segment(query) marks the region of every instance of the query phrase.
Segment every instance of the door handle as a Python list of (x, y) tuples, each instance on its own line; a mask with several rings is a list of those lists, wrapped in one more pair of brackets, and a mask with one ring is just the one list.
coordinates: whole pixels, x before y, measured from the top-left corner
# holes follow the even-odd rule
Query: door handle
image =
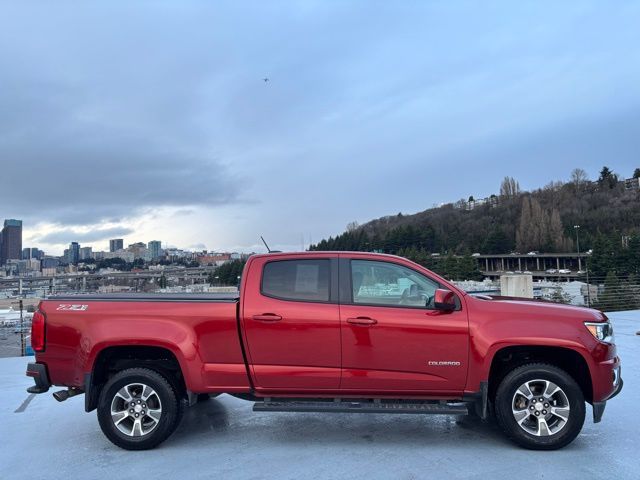
[(270, 313), (263, 313), (265, 314), (257, 315), (253, 315), (252, 318), (253, 320), (267, 322), (274, 322), (279, 321), (283, 318), (281, 316), (276, 314)]
[(373, 319), (369, 317), (358, 317), (354, 318), (347, 318), (347, 323), (354, 325), (365, 326), (371, 326), (377, 324), (377, 320)]

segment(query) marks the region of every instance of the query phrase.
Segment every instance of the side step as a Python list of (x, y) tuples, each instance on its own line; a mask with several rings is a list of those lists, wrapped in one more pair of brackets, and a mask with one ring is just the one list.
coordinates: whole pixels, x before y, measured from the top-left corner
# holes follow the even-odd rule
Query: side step
[(347, 399), (337, 399), (325, 401), (321, 400), (287, 399), (277, 399), (265, 398), (265, 400), (257, 402), (253, 405), (253, 411), (266, 412), (323, 412), (346, 413), (387, 413), (410, 414), (431, 414), (464, 415), (468, 414), (467, 404), (460, 402), (399, 401), (372, 399), (355, 400)]

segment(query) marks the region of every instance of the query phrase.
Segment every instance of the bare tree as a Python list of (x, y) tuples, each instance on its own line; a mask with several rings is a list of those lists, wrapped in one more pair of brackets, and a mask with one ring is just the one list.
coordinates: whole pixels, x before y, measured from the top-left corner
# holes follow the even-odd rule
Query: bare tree
[(575, 168), (571, 173), (571, 183), (572, 183), (577, 186), (585, 183), (589, 180), (586, 171), (580, 168)]
[(500, 195), (507, 197), (513, 197), (517, 196), (520, 192), (520, 187), (518, 182), (514, 178), (510, 177), (505, 177), (502, 182), (500, 189)]
[(347, 224), (346, 229), (348, 232), (352, 232), (358, 229), (359, 227), (359, 225), (357, 221), (352, 221)]

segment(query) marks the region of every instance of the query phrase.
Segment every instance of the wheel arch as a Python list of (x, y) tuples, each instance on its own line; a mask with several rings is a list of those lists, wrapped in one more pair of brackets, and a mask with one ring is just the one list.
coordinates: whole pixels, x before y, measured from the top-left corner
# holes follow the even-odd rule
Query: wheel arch
[(85, 397), (85, 409), (88, 413), (96, 408), (101, 389), (110, 377), (117, 372), (131, 367), (143, 367), (154, 371), (166, 377), (180, 398), (188, 398), (188, 389), (184, 371), (178, 357), (171, 349), (165, 346), (136, 344), (130, 345), (108, 346), (97, 351), (90, 373), (85, 373), (84, 383)]
[(592, 403), (593, 399), (593, 386), (588, 362), (581, 353), (571, 348), (566, 347), (543, 345), (512, 345), (502, 347), (495, 352), (492, 358), (488, 378), (488, 397), (493, 400), (499, 384), (508, 372), (526, 363), (538, 362), (551, 364), (565, 371), (578, 383), (587, 402)]

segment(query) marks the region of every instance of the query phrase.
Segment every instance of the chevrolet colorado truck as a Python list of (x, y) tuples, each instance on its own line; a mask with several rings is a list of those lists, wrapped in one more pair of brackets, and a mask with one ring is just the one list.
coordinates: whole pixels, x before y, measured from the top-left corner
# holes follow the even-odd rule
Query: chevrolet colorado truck
[(52, 297), (41, 302), (32, 322), (32, 345), (36, 355), (26, 374), (36, 380), (29, 393), (44, 393), (53, 385), (66, 387), (53, 395), (59, 402), (83, 392), (86, 412), (96, 410), (100, 427), (109, 440), (122, 448), (137, 450), (153, 448), (169, 437), (179, 424), (184, 407), (222, 392), (254, 403), (254, 411), (285, 412), (338, 412), (473, 415), (495, 418), (508, 437), (525, 448), (550, 450), (562, 447), (574, 440), (583, 426), (587, 402), (592, 405), (594, 423), (600, 421), (607, 401), (619, 392), (623, 384), (611, 324), (603, 313), (591, 309), (515, 298), (469, 295), (433, 272), (398, 256), (357, 252), (308, 252), (253, 255), (246, 263), (238, 295), (86, 295)]

